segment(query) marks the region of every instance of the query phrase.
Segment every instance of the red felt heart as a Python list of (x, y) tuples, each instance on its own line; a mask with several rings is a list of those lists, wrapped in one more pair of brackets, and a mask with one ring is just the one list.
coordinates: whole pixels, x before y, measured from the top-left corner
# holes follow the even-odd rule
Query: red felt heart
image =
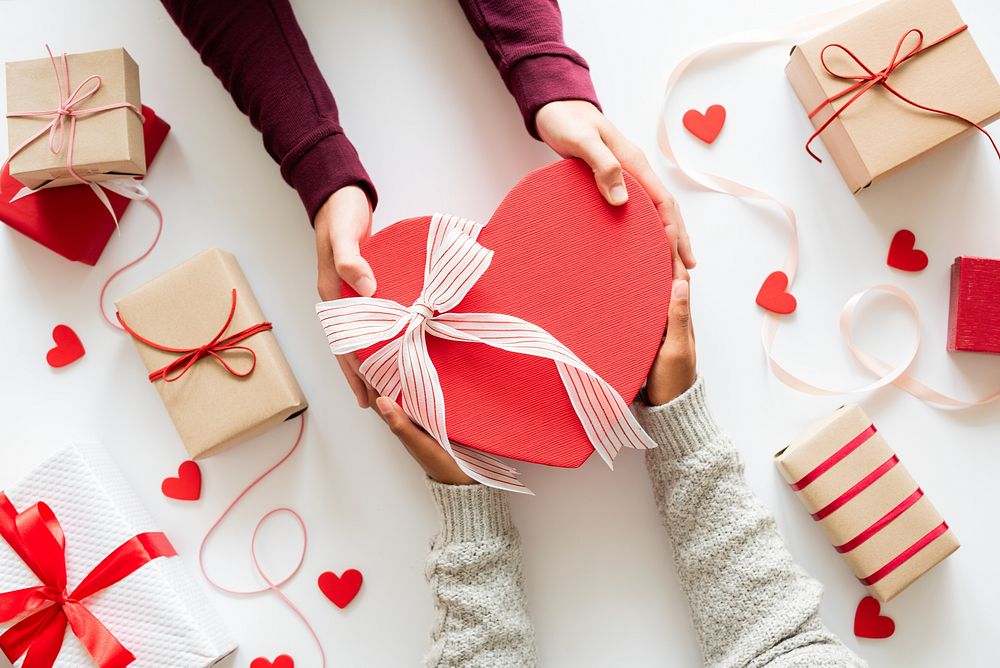
[(915, 272), (923, 270), (928, 264), (928, 258), (925, 252), (915, 248), (915, 237), (914, 233), (903, 228), (895, 234), (891, 242), (887, 258), (887, 264), (891, 267), (902, 270)]
[(165, 478), (162, 482), (161, 487), (162, 493), (169, 498), (179, 500), (192, 501), (200, 499), (202, 480), (201, 471), (197, 462), (190, 460), (181, 463), (178, 468), (178, 476)]
[(775, 271), (768, 275), (757, 294), (756, 303), (767, 310), (780, 314), (789, 314), (795, 311), (797, 304), (795, 297), (787, 292), (788, 276), (782, 271)]
[[(659, 348), (666, 322), (672, 273), (671, 252), (660, 217), (646, 192), (626, 173), (629, 202), (617, 208), (606, 203), (595, 186), (592, 170), (579, 160), (564, 160), (530, 173), (508, 193), (481, 232), (477, 240), (495, 253), (489, 268), (454, 311), (514, 314), (543, 328), (568, 347), (631, 404), (640, 389)], [(594, 451), (568, 397), (554, 364), (549, 360), (499, 350), (483, 345), (451, 341), (428, 335), (427, 346), (443, 390), (449, 437), (458, 443), (514, 459), (564, 467), (579, 467)], [(418, 298), (422, 284), (430, 216), (399, 221), (373, 236), (362, 250), (379, 281), (376, 296), (409, 305)], [(378, 349), (377, 345), (358, 352), (363, 360)], [(345, 284), (343, 297), (358, 296)]]
[(81, 358), (85, 353), (84, 346), (75, 331), (68, 326), (60, 323), (53, 329), (52, 338), (56, 345), (47, 352), (46, 361), (53, 368), (63, 367)]
[(895, 622), (890, 618), (880, 614), (880, 604), (878, 600), (870, 596), (866, 596), (859, 603), (856, 612), (854, 624), (854, 632), (857, 637), (864, 638), (879, 639), (891, 637), (895, 630)]
[(294, 660), (287, 654), (278, 655), (274, 660), (270, 660), (264, 657), (259, 657), (253, 660), (250, 665), (250, 668), (294, 668)]
[(726, 117), (726, 110), (722, 105), (714, 104), (708, 108), (704, 114), (694, 109), (688, 110), (683, 117), (683, 126), (696, 137), (709, 144), (713, 143), (720, 133), (724, 125)]
[(362, 573), (355, 569), (348, 569), (340, 576), (328, 571), (321, 574), (318, 579), (318, 587), (326, 597), (338, 607), (342, 609), (352, 602), (360, 589), (363, 579)]

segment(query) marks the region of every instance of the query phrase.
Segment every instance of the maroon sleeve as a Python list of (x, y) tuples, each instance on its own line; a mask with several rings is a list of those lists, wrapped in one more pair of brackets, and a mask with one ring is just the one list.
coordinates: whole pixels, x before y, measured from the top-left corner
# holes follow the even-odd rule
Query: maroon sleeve
[(575, 99), (588, 101), (600, 107), (589, 73), (587, 63), (580, 55), (565, 44), (562, 31), (562, 19), (557, 0), (458, 0), (473, 28), (483, 42), (507, 87), (517, 102), (529, 133), (537, 138), (534, 120), (536, 112), (546, 104), (553, 101)]
[(345, 136), (334, 98), (319, 69), (287, 0), (161, 0), (168, 12), (194, 47), (230, 93), (240, 110), (248, 115), (254, 127), (261, 131), (266, 150), (278, 164), (285, 180), (298, 191), (311, 220), (330, 194), (346, 185), (357, 184), (366, 190), (373, 206), (376, 202), (376, 193), (355, 149)]

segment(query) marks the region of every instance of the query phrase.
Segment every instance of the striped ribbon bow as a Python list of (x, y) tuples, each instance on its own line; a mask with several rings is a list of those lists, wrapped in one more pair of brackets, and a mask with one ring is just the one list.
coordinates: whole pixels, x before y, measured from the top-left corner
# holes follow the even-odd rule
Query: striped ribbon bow
[(489, 266), (494, 253), (476, 242), (483, 225), (466, 219), (438, 214), (431, 219), (428, 236), (423, 288), (417, 300), (409, 307), (383, 298), (347, 298), (319, 303), (315, 306), (334, 355), (346, 354), (386, 341), (359, 367), (362, 374), (381, 395), (396, 400), (401, 394), (403, 410), (429, 433), (454, 459), (464, 472), (481, 483), (509, 491), (532, 493), (518, 478), (517, 470), (495, 457), (449, 441), (447, 433), (444, 401), (439, 379), (427, 349), (427, 334), (448, 340), (484, 344), (507, 351), (553, 360), (573, 407), (592, 445), (609, 467), (622, 447), (648, 449), (657, 446), (640, 426), (619, 394), (564, 345), (539, 326), (513, 316), (495, 313), (452, 313)]

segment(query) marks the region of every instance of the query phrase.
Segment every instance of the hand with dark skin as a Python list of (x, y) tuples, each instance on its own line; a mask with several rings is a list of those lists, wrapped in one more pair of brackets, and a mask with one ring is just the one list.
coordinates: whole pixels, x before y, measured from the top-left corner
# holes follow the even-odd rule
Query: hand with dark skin
[[(660, 405), (668, 403), (682, 394), (694, 384), (697, 378), (695, 341), (690, 312), (690, 285), (688, 271), (675, 253), (675, 277), (672, 284), (667, 331), (647, 379), (646, 397), (650, 405)], [(431, 479), (441, 483), (460, 485), (477, 483), (462, 471), (452, 457), (430, 436), (407, 416), (395, 402), (385, 397), (375, 397), (373, 401), (375, 409), (414, 459)]]
[[(642, 185), (652, 200), (681, 262), (675, 262), (675, 278), (681, 269), (693, 267), (695, 262), (687, 232), (677, 203), (656, 175), (642, 152), (633, 144), (590, 102), (578, 100), (552, 102), (541, 107), (534, 118), (538, 134), (559, 156), (580, 158), (593, 169), (596, 184), (605, 200), (616, 206), (624, 204), (628, 198), (622, 173), (626, 170)], [(315, 216), (319, 295), (324, 301), (339, 298), (341, 280), (348, 282), (360, 296), (371, 296), (377, 288), (376, 278), (370, 266), (360, 253), (360, 245), (371, 235), (372, 211), (365, 190), (352, 184), (334, 192)], [(359, 363), (356, 354), (338, 356), (338, 362), (361, 408), (373, 407), (376, 395), (358, 371)]]

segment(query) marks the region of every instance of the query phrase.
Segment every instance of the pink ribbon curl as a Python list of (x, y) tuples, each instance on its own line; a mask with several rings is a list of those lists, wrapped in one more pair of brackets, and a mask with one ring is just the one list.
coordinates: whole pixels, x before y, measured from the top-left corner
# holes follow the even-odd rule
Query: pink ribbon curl
[(423, 288), (417, 300), (409, 307), (388, 299), (355, 297), (318, 303), (316, 309), (334, 355), (348, 354), (385, 341), (360, 367), (361, 373), (380, 394), (394, 400), (401, 396), (403, 410), (419, 424), (450, 454), (465, 473), (482, 484), (510, 491), (532, 494), (518, 478), (518, 472), (498, 458), (458, 444), (449, 442), (442, 388), (426, 345), (426, 335), (453, 341), (485, 344), (502, 350), (553, 360), (573, 407), (593, 447), (611, 469), (620, 448), (651, 449), (657, 444), (644, 432), (617, 391), (547, 331), (518, 317), (495, 313), (452, 313), (489, 266), (494, 253), (476, 242), (483, 225), (457, 217), (438, 214), (432, 217), (428, 235)]

